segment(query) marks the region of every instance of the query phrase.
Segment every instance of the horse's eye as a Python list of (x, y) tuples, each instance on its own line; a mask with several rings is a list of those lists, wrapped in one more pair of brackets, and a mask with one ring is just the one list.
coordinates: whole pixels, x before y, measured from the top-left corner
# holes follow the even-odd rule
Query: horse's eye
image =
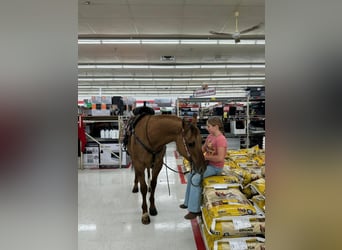
[(192, 143), (188, 143), (189, 148), (190, 147), (194, 147), (195, 146), (195, 142), (190, 142)]

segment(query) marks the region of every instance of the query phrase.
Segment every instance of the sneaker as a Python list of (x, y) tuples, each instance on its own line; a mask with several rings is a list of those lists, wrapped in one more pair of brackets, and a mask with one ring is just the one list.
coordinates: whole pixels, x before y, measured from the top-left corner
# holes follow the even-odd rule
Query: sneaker
[(183, 209), (186, 209), (187, 207), (187, 206), (183, 204), (182, 203), (179, 207)]
[(202, 213), (195, 213), (189, 212), (188, 214), (184, 216), (184, 218), (190, 220), (194, 219)]

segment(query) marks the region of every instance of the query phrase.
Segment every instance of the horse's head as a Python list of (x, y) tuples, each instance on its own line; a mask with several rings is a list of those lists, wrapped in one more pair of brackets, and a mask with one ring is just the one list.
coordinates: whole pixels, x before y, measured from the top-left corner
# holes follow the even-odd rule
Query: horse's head
[(182, 126), (182, 147), (178, 147), (178, 150), (182, 156), (184, 156), (187, 160), (191, 162), (192, 167), (195, 172), (200, 173), (202, 174), (205, 170), (206, 168), (206, 164), (205, 159), (203, 155), (202, 148), (202, 137), (198, 128), (195, 124), (189, 122), (185, 122), (183, 119)]

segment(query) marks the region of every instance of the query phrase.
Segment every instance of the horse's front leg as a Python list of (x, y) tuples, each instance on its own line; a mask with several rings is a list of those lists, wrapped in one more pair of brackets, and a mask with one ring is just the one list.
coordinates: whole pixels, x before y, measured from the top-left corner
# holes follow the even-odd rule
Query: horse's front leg
[(163, 163), (162, 160), (158, 162), (157, 162), (156, 166), (153, 168), (152, 173), (152, 178), (150, 188), (151, 188), (150, 192), (151, 191), (149, 200), (150, 202), (150, 206), (149, 211), (150, 215), (154, 216), (158, 214), (155, 204), (155, 192), (157, 183), (157, 179)]
[(149, 224), (150, 222), (150, 218), (147, 209), (146, 194), (147, 196), (147, 186), (146, 184), (144, 172), (143, 171), (139, 173), (137, 177), (139, 181), (140, 185), (140, 190), (142, 197), (142, 218), (141, 220), (143, 224)]
[(133, 193), (137, 193), (139, 191), (138, 182), (137, 172), (135, 170), (134, 185), (132, 191)]

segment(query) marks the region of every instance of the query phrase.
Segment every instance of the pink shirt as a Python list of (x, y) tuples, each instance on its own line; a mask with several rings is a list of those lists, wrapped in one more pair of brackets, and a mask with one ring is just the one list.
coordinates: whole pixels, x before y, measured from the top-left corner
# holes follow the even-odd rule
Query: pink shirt
[[(224, 135), (222, 135), (222, 134), (216, 137), (210, 134), (209, 134), (206, 140), (206, 145), (205, 152), (210, 155), (217, 155), (217, 148), (220, 147), (224, 147), (226, 152), (227, 148), (227, 141)], [(224, 161), (215, 162), (213, 161), (209, 161), (209, 165), (211, 165), (219, 168), (223, 168), (224, 164)]]

